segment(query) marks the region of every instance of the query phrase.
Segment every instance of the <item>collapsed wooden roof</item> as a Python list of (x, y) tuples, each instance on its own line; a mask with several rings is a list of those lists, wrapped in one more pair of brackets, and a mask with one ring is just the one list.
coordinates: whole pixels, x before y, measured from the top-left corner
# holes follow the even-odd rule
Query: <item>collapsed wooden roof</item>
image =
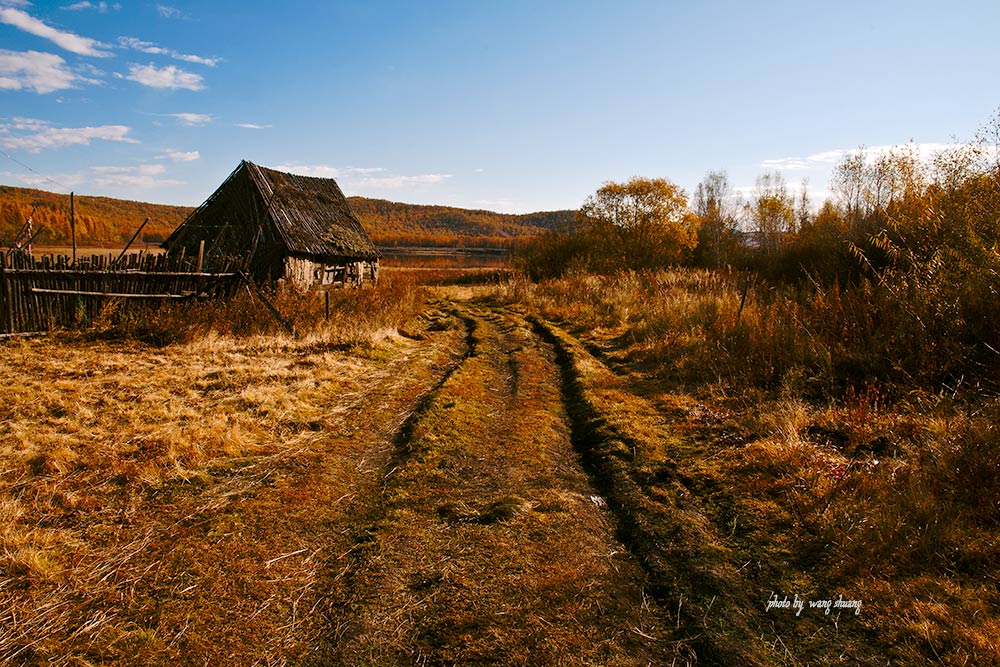
[(215, 256), (249, 250), (253, 252), (263, 240), (269, 245), (277, 242), (290, 254), (372, 260), (379, 255), (334, 179), (289, 174), (243, 161), (228, 179), (165, 240), (164, 245), (168, 250), (191, 246), (195, 239), (205, 239), (212, 245), (210, 254)]

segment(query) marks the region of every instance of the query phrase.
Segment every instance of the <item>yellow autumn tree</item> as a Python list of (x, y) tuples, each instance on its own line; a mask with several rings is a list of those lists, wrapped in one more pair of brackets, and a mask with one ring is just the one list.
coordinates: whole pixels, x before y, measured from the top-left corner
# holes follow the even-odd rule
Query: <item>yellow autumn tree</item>
[(686, 194), (683, 189), (666, 179), (634, 177), (623, 183), (608, 181), (586, 200), (580, 211), (580, 217), (587, 234), (593, 238), (591, 265), (598, 270), (633, 269), (637, 270), (661, 267), (680, 262), (697, 244), (697, 217), (688, 211)]

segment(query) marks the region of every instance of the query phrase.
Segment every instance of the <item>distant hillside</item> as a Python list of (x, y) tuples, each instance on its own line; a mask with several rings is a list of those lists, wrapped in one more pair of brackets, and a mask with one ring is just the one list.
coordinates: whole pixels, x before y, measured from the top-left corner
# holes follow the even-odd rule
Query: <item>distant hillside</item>
[(423, 245), (452, 246), (456, 245), (509, 246), (515, 238), (536, 235), (571, 222), (576, 212), (567, 210), (516, 215), (435, 205), (416, 205), (359, 197), (349, 197), (352, 208), (377, 245)]
[[(442, 206), (415, 205), (351, 196), (350, 204), (377, 245), (388, 246), (474, 246), (503, 247), (511, 245), (515, 238), (536, 235), (573, 220), (574, 211), (557, 211), (517, 215)], [(192, 207), (164, 205), (102, 197), (77, 196), (74, 201), (78, 245), (120, 245), (127, 241), (147, 216), (151, 218), (142, 235), (144, 242), (157, 242), (163, 239), (193, 211)], [(24, 224), (34, 205), (38, 205), (33, 217), (34, 229), (45, 229), (35, 242), (47, 245), (62, 245), (70, 243), (69, 196), (35, 189), (0, 186), (0, 246), (7, 245)]]
[[(161, 240), (180, 224), (193, 209), (189, 207), (163, 205), (101, 197), (77, 196), (74, 203), (78, 245), (120, 245), (127, 241), (148, 216), (150, 221), (143, 231), (143, 239), (152, 243)], [(0, 185), (0, 244), (7, 245), (23, 226), (34, 205), (39, 205), (33, 216), (33, 229), (37, 232), (41, 227), (45, 230), (36, 237), (36, 243), (50, 245), (70, 244), (70, 196), (39, 190)]]

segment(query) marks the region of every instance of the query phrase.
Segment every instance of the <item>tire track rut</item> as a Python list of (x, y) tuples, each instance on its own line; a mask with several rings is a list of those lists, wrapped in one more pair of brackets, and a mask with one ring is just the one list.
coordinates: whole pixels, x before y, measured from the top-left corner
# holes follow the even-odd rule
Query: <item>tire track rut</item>
[(356, 664), (641, 665), (667, 663), (680, 656), (668, 637), (667, 615), (646, 593), (646, 572), (616, 537), (616, 525), (573, 451), (569, 418), (563, 404), (555, 354), (522, 319), (498, 310), (458, 308), (451, 314), (466, 326), (466, 353), (419, 402), (393, 438), (394, 454), (382, 476), (381, 492), (359, 500), (351, 514), (355, 545), (347, 559), (331, 564), (326, 596), (327, 642), (308, 664)]
[(642, 399), (624, 390), (618, 378), (569, 334), (540, 318), (530, 317), (534, 332), (554, 348), (561, 375), (563, 399), (570, 417), (574, 445), (595, 485), (606, 495), (617, 522), (620, 537), (637, 558), (650, 578), (652, 594), (666, 606), (676, 601), (677, 621), (672, 640), (685, 651), (688, 663), (719, 665), (741, 664), (752, 665), (768, 662), (747, 619), (752, 607), (747, 593), (752, 589), (732, 562), (730, 550), (713, 530), (696, 497), (685, 487), (665, 444), (671, 437), (649, 422), (659, 422), (659, 415)]

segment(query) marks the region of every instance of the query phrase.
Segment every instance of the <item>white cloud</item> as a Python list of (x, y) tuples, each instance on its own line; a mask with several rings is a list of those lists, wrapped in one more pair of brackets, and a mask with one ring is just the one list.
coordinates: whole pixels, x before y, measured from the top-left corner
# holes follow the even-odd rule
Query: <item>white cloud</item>
[(811, 155), (806, 159), (812, 162), (818, 163), (831, 164), (835, 163), (841, 159), (848, 151), (844, 150), (832, 150)]
[(491, 211), (505, 213), (524, 213), (525, 210), (517, 205), (513, 201), (506, 199), (481, 199), (472, 202), (475, 207)]
[(190, 54), (183, 54), (173, 49), (162, 47), (155, 43), (132, 37), (123, 36), (118, 38), (119, 47), (131, 49), (150, 54), (157, 55), (165, 55), (177, 60), (214, 67), (222, 60), (216, 57), (206, 57)]
[(191, 151), (183, 152), (185, 151), (168, 150), (163, 157), (164, 158), (170, 159), (176, 162), (190, 162), (200, 159), (200, 155), (199, 151)]
[(62, 10), (71, 11), (93, 10), (103, 14), (110, 10), (119, 11), (121, 8), (121, 3), (116, 3), (110, 4), (106, 2), (102, 1), (94, 3), (85, 0), (61, 7)]
[(250, 129), (267, 129), (273, 127), (272, 125), (268, 124), (241, 123), (240, 123), (236, 124), (236, 126), (241, 128)]
[(765, 160), (759, 164), (760, 167), (771, 170), (789, 171), (807, 170), (819, 165), (809, 163), (806, 159), (800, 158), (779, 158), (773, 159)]
[(43, 121), (19, 118), (12, 123), (0, 125), (0, 146), (9, 150), (21, 150), (32, 153), (61, 148), (74, 145), (88, 145), (95, 140), (129, 143), (139, 143), (128, 135), (130, 128), (122, 125), (112, 125), (72, 128), (56, 128)]
[(390, 176), (377, 176), (372, 174), (384, 174), (387, 170), (381, 167), (335, 167), (324, 165), (283, 164), (274, 168), (278, 170), (301, 175), (325, 178), (337, 178), (354, 191), (367, 190), (388, 190), (427, 185), (437, 184), (451, 178), (451, 174), (429, 174)]
[(75, 87), (79, 83), (97, 84), (101, 81), (82, 76), (78, 72), (94, 75), (103, 75), (101, 71), (87, 64), (78, 66), (75, 72), (68, 68), (62, 58), (54, 54), (33, 51), (17, 52), (0, 49), (0, 90), (33, 90), (37, 93), (42, 94)]
[(168, 50), (158, 46), (154, 43), (141, 40), (133, 37), (122, 36), (118, 38), (119, 45), (123, 48), (129, 48), (152, 54), (167, 54)]
[(221, 58), (213, 57), (206, 57), (190, 54), (183, 54), (171, 51), (170, 56), (181, 61), (205, 65), (211, 67), (215, 67), (221, 60)]
[(183, 113), (162, 114), (166, 116), (176, 118), (180, 124), (187, 126), (200, 126), (205, 125), (213, 120), (213, 116), (209, 114), (205, 114), (182, 112)]
[(98, 41), (54, 28), (20, 10), (12, 8), (1, 8), (0, 13), (0, 22), (16, 27), (23, 31), (49, 40), (67, 51), (81, 55), (97, 57), (107, 57), (112, 54), (102, 49), (107, 47)]
[(159, 187), (182, 184), (182, 181), (159, 177), (166, 172), (166, 167), (161, 164), (145, 164), (131, 167), (119, 167), (111, 166), (91, 167), (89, 182), (96, 187), (120, 187), (143, 188)]
[(0, 125), (0, 131), (8, 132), (11, 129), (29, 131), (38, 131), (51, 126), (49, 121), (24, 117), (14, 117), (9, 119), (9, 123)]
[(383, 168), (377, 167), (333, 167), (325, 165), (310, 165), (284, 164), (275, 167), (276, 170), (306, 176), (326, 178), (350, 177), (361, 174), (377, 173), (387, 171)]
[[(98, 77), (105, 76), (106, 73), (93, 65), (89, 63), (81, 63), (75, 67), (75, 72), (86, 74), (90, 76)], [(91, 83), (102, 83), (98, 80), (81, 78), (81, 80)]]
[(125, 192), (119, 193), (128, 196), (128, 190), (163, 187), (184, 184), (180, 180), (164, 177), (167, 168), (161, 164), (144, 164), (130, 167), (108, 166), (92, 167), (84, 171), (69, 173), (52, 174), (51, 177), (32, 173), (0, 172), (0, 179), (9, 182), (16, 182), (32, 187), (52, 189), (53, 182), (67, 189), (85, 187), (101, 190), (112, 188), (126, 188)]
[(81, 185), (86, 181), (85, 174), (74, 173), (43, 175), (34, 173), (8, 172), (0, 172), (0, 179), (9, 182), (16, 182), (26, 186), (41, 189), (52, 189), (53, 185), (61, 186), (67, 189)]
[(184, 89), (195, 91), (204, 89), (203, 78), (199, 75), (171, 66), (159, 68), (152, 64), (144, 65), (131, 64), (129, 70), (129, 74), (126, 78), (147, 86), (155, 88)]
[(166, 5), (157, 5), (156, 9), (160, 16), (171, 19), (178, 19), (185, 18), (185, 15), (178, 9), (174, 7)]
[(861, 152), (865, 159), (873, 160), (893, 152), (911, 154), (921, 162), (929, 163), (941, 152), (971, 149), (974, 145), (965, 143), (922, 143), (912, 142), (907, 144), (864, 147), (857, 149), (838, 149), (825, 151), (802, 157), (790, 157), (764, 160), (758, 166), (767, 169), (787, 171), (801, 171), (819, 169), (828, 170), (846, 156)]
[(451, 174), (424, 174), (422, 175), (386, 177), (366, 177), (360, 180), (356, 185), (360, 187), (369, 187), (379, 189), (396, 189), (409, 186), (434, 184), (439, 183), (451, 178)]
[(18, 52), (0, 49), (0, 90), (33, 90), (37, 93), (42, 94), (73, 87), (76, 82), (86, 80), (67, 69), (65, 61), (58, 55), (34, 51)]

